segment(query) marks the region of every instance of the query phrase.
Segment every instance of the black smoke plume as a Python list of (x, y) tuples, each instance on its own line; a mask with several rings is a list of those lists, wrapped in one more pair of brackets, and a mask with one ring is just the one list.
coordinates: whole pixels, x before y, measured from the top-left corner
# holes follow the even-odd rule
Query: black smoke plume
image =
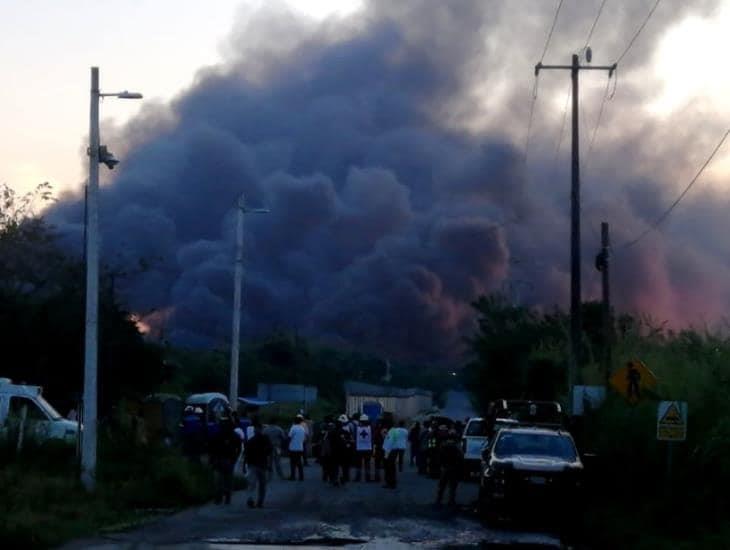
[[(227, 46), (229, 60), (200, 71), (193, 85), (168, 105), (151, 106), (123, 129), (106, 128), (104, 139), (124, 160), (100, 195), (104, 263), (131, 272), (123, 281), (122, 294), (133, 311), (164, 327), (166, 337), (185, 346), (224, 345), (230, 339), (234, 206), (242, 193), (250, 206), (270, 208), (271, 213), (246, 215), (243, 335), (250, 337), (280, 328), (402, 359), (442, 362), (458, 360), (474, 321), (470, 304), (480, 294), (504, 290), (515, 300), (549, 308), (566, 305), (568, 285), (568, 143), (556, 154), (561, 108), (569, 74), (542, 75), (527, 163), (522, 155), (534, 67), (555, 9), (550, 2), (374, 1), (351, 17), (314, 23), (275, 7), (241, 17)], [(662, 33), (687, 13), (712, 14), (714, 3), (665, 2), (622, 65), (616, 97), (606, 108), (597, 151), (585, 158), (584, 261), (586, 298), (599, 293), (592, 264), (598, 243), (592, 230), (604, 216), (612, 224), (617, 244), (645, 227), (670, 199), (693, 164), (706, 142), (675, 134), (667, 124), (641, 117), (647, 83), (634, 75), (646, 70)], [(727, 247), (709, 238), (727, 218), (714, 195), (699, 193), (683, 208), (703, 214), (702, 222), (682, 214), (673, 226), (616, 257), (615, 298), (622, 309), (641, 309), (682, 324), (720, 315), (730, 299)], [(593, 37), (594, 62), (613, 62), (653, 2), (609, 3)], [(545, 61), (563, 63), (582, 46), (599, 2), (581, 2), (564, 8)], [(79, 242), (84, 207), (78, 197), (65, 197), (50, 215), (66, 237)], [(587, 78), (582, 103), (594, 122), (604, 83)], [(699, 115), (691, 125), (710, 137), (717, 124)]]

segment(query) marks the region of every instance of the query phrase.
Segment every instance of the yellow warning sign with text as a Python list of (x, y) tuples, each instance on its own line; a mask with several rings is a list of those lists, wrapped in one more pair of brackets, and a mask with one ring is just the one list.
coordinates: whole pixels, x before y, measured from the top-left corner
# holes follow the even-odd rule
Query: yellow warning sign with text
[(676, 401), (663, 401), (658, 404), (657, 425), (657, 439), (663, 441), (683, 441), (686, 439), (687, 427), (687, 403)]

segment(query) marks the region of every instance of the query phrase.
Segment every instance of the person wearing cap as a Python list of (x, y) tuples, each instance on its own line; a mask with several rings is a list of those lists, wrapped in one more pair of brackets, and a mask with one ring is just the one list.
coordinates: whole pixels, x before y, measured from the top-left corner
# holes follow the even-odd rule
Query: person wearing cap
[(348, 417), (343, 413), (338, 419), (338, 424), (335, 428), (331, 442), (332, 450), (332, 476), (334, 486), (343, 485), (349, 481), (349, 472), (352, 455), (354, 448), (354, 443), (351, 431), (348, 425), (349, 421)]
[(356, 470), (355, 481), (361, 481), (362, 477), (362, 470), (364, 465), (365, 473), (364, 478), (366, 482), (371, 482), (371, 456), (373, 451), (372, 428), (369, 421), (369, 417), (363, 413), (359, 418), (359, 424), (356, 431), (356, 443), (355, 447), (356, 453)]
[(302, 425), (303, 419), (303, 415), (297, 414), (291, 427), (288, 435), (289, 439), (289, 443), (288, 447), (290, 459), (290, 475), (289, 480), (294, 482), (297, 473), (299, 481), (303, 481), (303, 464), (302, 462), (304, 450), (304, 445), (306, 438), (306, 431)]
[(449, 506), (454, 506), (456, 490), (463, 470), (463, 453), (460, 447), (458, 435), (456, 429), (448, 430), (438, 450), (439, 457), (440, 473), (437, 492), (436, 505), (441, 505), (446, 486), (449, 490), (449, 498), (448, 502)]

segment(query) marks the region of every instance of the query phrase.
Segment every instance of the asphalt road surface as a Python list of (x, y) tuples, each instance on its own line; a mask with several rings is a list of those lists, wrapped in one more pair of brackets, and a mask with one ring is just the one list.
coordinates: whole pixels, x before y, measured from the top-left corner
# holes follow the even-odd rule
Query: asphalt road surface
[(191, 549), (238, 549), (292, 547), (311, 549), (332, 547), (374, 549), (447, 548), (563, 548), (557, 535), (536, 531), (517, 531), (486, 526), (475, 517), (471, 507), (478, 490), (474, 483), (460, 485), (457, 494), (457, 505), (455, 509), (434, 506), (436, 481), (419, 476), (409, 467), (400, 475), (398, 488), (394, 490), (382, 488), (380, 483), (352, 483), (339, 489), (321, 483), (319, 466), (312, 463), (305, 471), (305, 482), (296, 482), (275, 479), (270, 485), (264, 509), (250, 509), (245, 505), (249, 492), (237, 491), (230, 506), (210, 504), (156, 520), (136, 529), (73, 542), (64, 548), (71, 549), (149, 548), (168, 547)]

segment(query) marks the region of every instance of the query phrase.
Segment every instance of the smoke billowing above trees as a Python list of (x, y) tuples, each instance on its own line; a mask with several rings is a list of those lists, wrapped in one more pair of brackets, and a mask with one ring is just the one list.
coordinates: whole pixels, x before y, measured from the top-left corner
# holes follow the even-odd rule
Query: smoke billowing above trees
[[(241, 193), (250, 205), (270, 207), (271, 214), (247, 216), (245, 230), (244, 335), (257, 335), (279, 327), (398, 358), (447, 362), (458, 358), (474, 318), (470, 303), (482, 294), (505, 289), (513, 298), (549, 308), (566, 304), (568, 284), (568, 174), (563, 152), (554, 163), (561, 112), (548, 101), (564, 95), (568, 75), (542, 78), (528, 165), (521, 158), (533, 65), (538, 59), (554, 7), (541, 2), (382, 2), (373, 2), (353, 17), (314, 23), (273, 7), (241, 17), (227, 45), (227, 61), (198, 73), (195, 83), (168, 106), (151, 106), (122, 130), (106, 129), (104, 140), (123, 160), (112, 182), (102, 189), (101, 206), (104, 262), (130, 272), (120, 289), (129, 306), (141, 315), (164, 310), (166, 338), (188, 345), (217, 345), (229, 341), (234, 207)], [(657, 119), (637, 119), (649, 100), (635, 74), (644, 69), (661, 34), (690, 9), (682, 4), (658, 11), (642, 38), (643, 55), (627, 56), (615, 101), (607, 107), (598, 151), (586, 159), (584, 229), (586, 297), (596, 296), (598, 280), (591, 271), (597, 240), (589, 228), (607, 218), (619, 244), (644, 227), (668, 202), (691, 168), (706, 148), (706, 140), (693, 139), (691, 125), (679, 137)], [(727, 248), (712, 237), (727, 221), (715, 195), (707, 192), (694, 195), (664, 234), (655, 234), (616, 260), (616, 298), (621, 308), (636, 308), (679, 324), (720, 318), (730, 299)], [(628, 6), (607, 9), (593, 39), (596, 61), (613, 61), (649, 6), (634, 1)], [(595, 5), (584, 3), (565, 10), (548, 56), (562, 62), (581, 47), (595, 14)], [(84, 206), (78, 197), (66, 197), (49, 215), (70, 242), (80, 242)], [(593, 123), (604, 84), (586, 85), (584, 108)], [(717, 122), (702, 116), (694, 123), (709, 137)], [(712, 12), (713, 2), (692, 7), (699, 15)], [(704, 211), (701, 224), (687, 212)]]

